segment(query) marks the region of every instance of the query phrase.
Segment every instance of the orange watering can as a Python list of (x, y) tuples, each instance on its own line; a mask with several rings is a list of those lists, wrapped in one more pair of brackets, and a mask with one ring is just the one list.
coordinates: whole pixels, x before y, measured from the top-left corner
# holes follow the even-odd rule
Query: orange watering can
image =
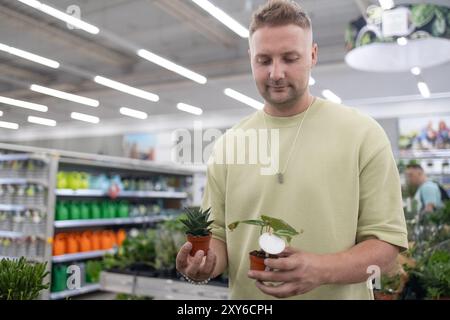
[(75, 253), (79, 252), (79, 247), (78, 238), (77, 234), (71, 233), (67, 235), (67, 253), (72, 254), (70, 253)]
[(79, 248), (81, 252), (91, 251), (92, 249), (91, 242), (92, 232), (88, 231), (84, 231), (79, 237)]
[(55, 235), (55, 237), (53, 245), (53, 254), (54, 256), (66, 254), (66, 236), (64, 233), (60, 233), (60, 234)]
[(121, 246), (123, 242), (126, 238), (126, 231), (123, 229), (121, 229), (117, 231), (116, 238), (116, 242), (118, 246)]

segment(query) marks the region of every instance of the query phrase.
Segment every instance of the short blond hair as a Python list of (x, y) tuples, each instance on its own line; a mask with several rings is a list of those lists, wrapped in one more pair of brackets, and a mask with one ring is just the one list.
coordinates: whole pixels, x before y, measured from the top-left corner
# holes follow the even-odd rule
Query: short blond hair
[(254, 12), (250, 25), (250, 36), (258, 29), (267, 26), (283, 26), (293, 24), (305, 29), (312, 29), (311, 19), (303, 8), (299, 4), (294, 1), (288, 0), (271, 0), (260, 7)]

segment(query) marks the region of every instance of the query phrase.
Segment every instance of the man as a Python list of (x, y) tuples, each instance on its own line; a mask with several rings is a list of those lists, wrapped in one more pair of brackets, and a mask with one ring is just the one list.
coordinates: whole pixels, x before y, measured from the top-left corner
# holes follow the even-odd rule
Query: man
[(419, 207), (422, 212), (433, 212), (435, 209), (443, 207), (443, 203), (440, 189), (437, 183), (429, 180), (428, 179), (423, 169), (420, 165), (416, 164), (407, 165), (406, 172), (407, 184), (417, 189), (414, 197), (420, 205)]
[[(353, 109), (313, 97), (308, 88), (310, 73), (317, 61), (318, 48), (313, 39), (310, 19), (295, 2), (278, 0), (267, 3), (254, 14), (250, 28), (250, 55), (253, 74), (258, 89), (265, 101), (264, 108), (237, 124), (234, 129), (262, 129), (279, 130), (279, 169), (277, 174), (261, 175), (261, 165), (247, 164), (222, 164), (216, 161), (209, 162), (203, 208), (211, 207), (214, 221), (212, 225), (213, 240), (205, 259), (202, 251), (194, 257), (187, 256), (192, 245), (188, 242), (181, 248), (177, 258), (177, 269), (189, 279), (200, 282), (219, 275), (228, 267), (231, 299), (265, 299), (280, 298), (303, 299), (370, 299), (374, 297), (367, 284), (369, 266), (378, 266), (383, 272), (393, 264), (399, 251), (407, 248), (407, 239), (398, 172), (386, 134), (375, 121)], [(249, 271), (248, 253), (258, 247), (259, 228), (241, 226), (231, 234), (227, 227), (232, 221), (258, 218), (262, 214), (282, 219), (298, 230), (303, 229), (303, 234), (293, 238), (291, 245), (282, 254), (282, 258), (265, 260), (265, 264), (273, 271)], [(216, 143), (213, 159), (221, 152), (228, 133)]]

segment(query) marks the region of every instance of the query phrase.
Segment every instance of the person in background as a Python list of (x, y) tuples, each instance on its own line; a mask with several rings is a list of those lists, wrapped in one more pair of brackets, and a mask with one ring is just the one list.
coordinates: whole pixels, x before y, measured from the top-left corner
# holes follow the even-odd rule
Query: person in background
[(420, 207), (422, 212), (432, 212), (437, 209), (443, 207), (443, 200), (441, 195), (441, 191), (437, 183), (428, 179), (423, 169), (420, 165), (416, 164), (407, 165), (406, 172), (406, 178), (408, 185), (417, 188), (414, 198), (420, 203)]
[(438, 150), (439, 149), (444, 149), (448, 147), (450, 140), (450, 131), (445, 122), (446, 121), (441, 120), (439, 123), (439, 129), (437, 135), (437, 142), (436, 142)]

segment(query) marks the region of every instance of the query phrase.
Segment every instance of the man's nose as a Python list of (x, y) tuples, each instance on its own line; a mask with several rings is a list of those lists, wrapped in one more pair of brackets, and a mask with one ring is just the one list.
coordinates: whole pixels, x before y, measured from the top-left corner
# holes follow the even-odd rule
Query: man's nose
[(284, 67), (283, 67), (281, 63), (277, 62), (273, 62), (272, 67), (270, 71), (270, 78), (275, 81), (277, 81), (281, 79), (284, 79), (285, 75)]

